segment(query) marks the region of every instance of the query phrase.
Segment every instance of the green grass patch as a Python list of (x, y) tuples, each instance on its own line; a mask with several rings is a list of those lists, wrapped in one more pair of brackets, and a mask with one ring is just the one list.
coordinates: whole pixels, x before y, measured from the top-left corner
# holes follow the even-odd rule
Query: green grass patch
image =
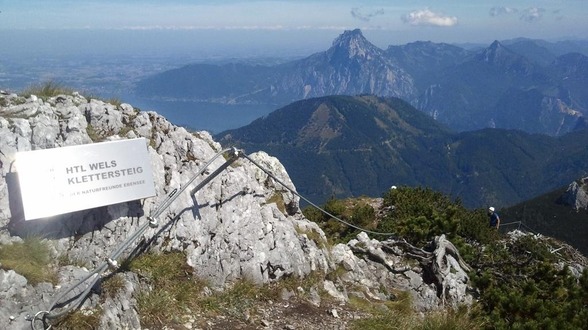
[(366, 299), (354, 298), (350, 298), (350, 305), (356, 309), (365, 313), (371, 316), (350, 322), (350, 329), (363, 330), (444, 330), (464, 329), (473, 330), (482, 329), (483, 324), (471, 316), (469, 311), (465, 308), (456, 310), (451, 309), (429, 312), (422, 315), (414, 311), (412, 307), (412, 303), (408, 292), (397, 292), (397, 299), (390, 301), (371, 301)]
[(432, 330), (436, 329), (443, 330), (459, 329), (468, 330), (475, 330), (484, 328), (484, 323), (478, 319), (473, 319), (468, 311), (464, 308), (456, 311), (450, 310), (439, 311), (426, 314), (424, 318), (420, 318), (414, 329), (417, 330)]
[(221, 314), (242, 321), (246, 321), (248, 316), (257, 314), (257, 307), (259, 301), (266, 301), (277, 296), (275, 291), (269, 287), (257, 285), (250, 281), (246, 280), (238, 280), (231, 287), (211, 296), (200, 298), (199, 303), (200, 307), (213, 315)]
[(152, 290), (140, 292), (137, 298), (139, 312), (142, 324), (148, 327), (158, 328), (175, 324), (181, 324), (183, 315), (198, 311), (204, 315), (221, 315), (245, 321), (247, 315), (254, 313), (257, 301), (268, 299), (273, 296), (269, 287), (258, 286), (247, 280), (241, 280), (236, 282), (230, 287), (221, 292), (215, 292), (211, 294), (206, 294), (202, 291), (206, 286), (205, 282), (192, 276), (192, 270), (186, 263), (184, 253), (166, 253), (164, 254), (147, 254), (131, 262), (130, 268), (135, 271), (147, 282)]
[(130, 262), (129, 268), (140, 276), (152, 289), (143, 291), (138, 294), (137, 301), (142, 324), (150, 328), (159, 328), (165, 325), (174, 324), (181, 322), (179, 318), (184, 312), (198, 308), (196, 296), (197, 298), (206, 284), (192, 275), (193, 269), (187, 265), (185, 255), (179, 252), (158, 254), (153, 253), (145, 254)]
[(413, 314), (412, 299), (408, 291), (402, 291), (394, 290), (391, 295), (396, 298), (392, 300), (382, 301), (373, 301), (366, 299), (354, 298), (350, 298), (350, 305), (361, 311), (376, 315), (384, 313), (385, 314), (392, 310), (395, 314), (408, 315)]
[(312, 287), (316, 287), (324, 279), (324, 275), (318, 273), (304, 278), (288, 277), (280, 281), (265, 285), (258, 285), (246, 279), (240, 279), (222, 291), (217, 291), (206, 289), (206, 282), (192, 275), (192, 269), (186, 263), (184, 253), (169, 253), (159, 254), (149, 253), (131, 261), (129, 265), (130, 270), (138, 273), (143, 283), (142, 287), (149, 287), (150, 289), (139, 292), (137, 296), (138, 309), (142, 325), (149, 328), (158, 328), (182, 324), (182, 318), (186, 315), (191, 315), (196, 312), (204, 317), (224, 316), (228, 318), (245, 322), (250, 318), (257, 316), (259, 303), (279, 300), (283, 289), (296, 292), (299, 286), (309, 293)]
[(52, 267), (51, 260), (50, 250), (47, 242), (38, 237), (25, 238), (21, 243), (15, 243), (8, 245), (4, 245), (0, 246), (0, 262), (4, 270), (13, 270), (26, 278), (30, 284), (34, 285), (43, 282), (49, 282), (57, 285), (58, 279), (56, 269)]

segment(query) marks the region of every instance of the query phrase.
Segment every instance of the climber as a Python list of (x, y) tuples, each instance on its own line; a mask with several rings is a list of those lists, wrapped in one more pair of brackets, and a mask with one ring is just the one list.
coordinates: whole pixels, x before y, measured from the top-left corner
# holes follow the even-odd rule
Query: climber
[(495, 212), (495, 208), (493, 207), (489, 207), (489, 213), (488, 211), (489, 219), (489, 226), (492, 228), (499, 229), (500, 223), (500, 219), (499, 215)]

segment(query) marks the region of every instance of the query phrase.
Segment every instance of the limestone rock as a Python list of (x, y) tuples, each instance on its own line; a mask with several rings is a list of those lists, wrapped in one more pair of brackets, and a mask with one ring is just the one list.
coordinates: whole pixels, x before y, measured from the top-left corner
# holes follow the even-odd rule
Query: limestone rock
[[(112, 251), (148, 221), (148, 217), (174, 189), (185, 189), (158, 218), (158, 227), (148, 229), (123, 251), (122, 257), (128, 256), (137, 246), (155, 251), (184, 251), (196, 275), (219, 287), (238, 279), (248, 278), (258, 283), (274, 281), (286, 276), (304, 277), (313, 271), (326, 271), (329, 266), (325, 251), (304, 234), (299, 234), (298, 228), (317, 231), (324, 237), (318, 226), (304, 218), (298, 207), (298, 198), (278, 182), (294, 187), (285, 170), (278, 160), (262, 152), (249, 156), (275, 176), (276, 180), (244, 158), (239, 159), (198, 191), (190, 192), (226, 161), (220, 156), (199, 176), (204, 166), (222, 150), (207, 132), (189, 132), (184, 128), (175, 126), (154, 112), (139, 112), (127, 104), (117, 106), (93, 99), (88, 100), (76, 93), (44, 99), (38, 98), (6, 98), (0, 113), (0, 222), (0, 242), (12, 242), (14, 237), (39, 236), (46, 238), (54, 249), (55, 258), (81, 261), (91, 269), (104, 263)], [(24, 221), (18, 198), (17, 169), (14, 162), (16, 152), (83, 144), (144, 136), (149, 142), (149, 151), (157, 196), (140, 201), (133, 201), (65, 214), (46, 219)], [(10, 315), (22, 322), (23, 316), (48, 307), (49, 299), (76, 281), (81, 276), (63, 276), (59, 288), (43, 287), (47, 299), (34, 302), (29, 296), (39, 292), (37, 288), (18, 280), (23, 277), (13, 272), (2, 272), (1, 277), (4, 282), (0, 294), (17, 305), (1, 304), (0, 321), (8, 322)], [(105, 301), (102, 326), (106, 328), (139, 328), (138, 318), (133, 307), (137, 284), (129, 272), (122, 295)], [(24, 290), (30, 302), (16, 301), (23, 297)], [(86, 304), (96, 304), (97, 300), (91, 297)], [(87, 274), (87, 270), (76, 269), (79, 274)], [(193, 183), (184, 187), (193, 178)]]
[(136, 274), (128, 272), (129, 273), (120, 274), (115, 276), (121, 276), (124, 283), (122, 290), (119, 290), (115, 296), (107, 296), (102, 305), (105, 312), (105, 314), (101, 321), (100, 328), (103, 329), (138, 329), (141, 327), (139, 317), (136, 306), (136, 300), (133, 296), (139, 285), (139, 281)]

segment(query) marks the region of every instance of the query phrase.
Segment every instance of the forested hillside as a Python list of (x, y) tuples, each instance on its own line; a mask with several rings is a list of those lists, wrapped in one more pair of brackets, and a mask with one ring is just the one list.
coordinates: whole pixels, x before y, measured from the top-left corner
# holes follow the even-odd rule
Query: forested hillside
[(512, 205), (565, 185), (585, 173), (588, 154), (585, 143), (588, 137), (588, 130), (580, 130), (561, 137), (553, 137), (514, 130), (488, 129), (459, 133), (455, 133), (400, 99), (365, 96), (330, 96), (295, 102), (241, 128), (224, 132), (216, 136), (225, 145), (235, 145), (249, 151), (263, 150), (279, 158), (288, 170), (298, 190), (315, 201), (324, 202), (330, 197), (379, 196), (392, 185), (403, 185), (428, 187), (461, 199), (467, 208), (494, 205), (501, 207)]

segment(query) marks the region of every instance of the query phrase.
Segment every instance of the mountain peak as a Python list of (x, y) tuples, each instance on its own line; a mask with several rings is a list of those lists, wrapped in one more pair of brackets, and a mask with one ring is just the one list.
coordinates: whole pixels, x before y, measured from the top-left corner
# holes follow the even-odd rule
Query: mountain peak
[(506, 57), (512, 57), (517, 55), (511, 51), (507, 48), (500, 42), (496, 39), (492, 44), (481, 53), (481, 59), (486, 62), (491, 63), (503, 62), (500, 60)]
[(496, 40), (489, 46), (489, 49), (497, 49), (501, 47), (504, 47), (500, 41)]
[(355, 29), (353, 30), (346, 30), (337, 38), (333, 41), (333, 46), (342, 42), (346, 42), (346, 40), (355, 39), (363, 39), (367, 41), (363, 35), (360, 29)]
[(477, 60), (485, 62), (506, 72), (520, 74), (527, 76), (534, 72), (534, 66), (532, 62), (523, 56), (518, 54), (502, 44), (500, 41), (494, 41), (490, 46), (477, 55)]
[(347, 30), (334, 40), (332, 46), (328, 52), (332, 54), (345, 54), (349, 58), (360, 57), (368, 59), (373, 58), (373, 55), (381, 51), (380, 49), (368, 41), (363, 35), (360, 29), (355, 29), (353, 30)]

